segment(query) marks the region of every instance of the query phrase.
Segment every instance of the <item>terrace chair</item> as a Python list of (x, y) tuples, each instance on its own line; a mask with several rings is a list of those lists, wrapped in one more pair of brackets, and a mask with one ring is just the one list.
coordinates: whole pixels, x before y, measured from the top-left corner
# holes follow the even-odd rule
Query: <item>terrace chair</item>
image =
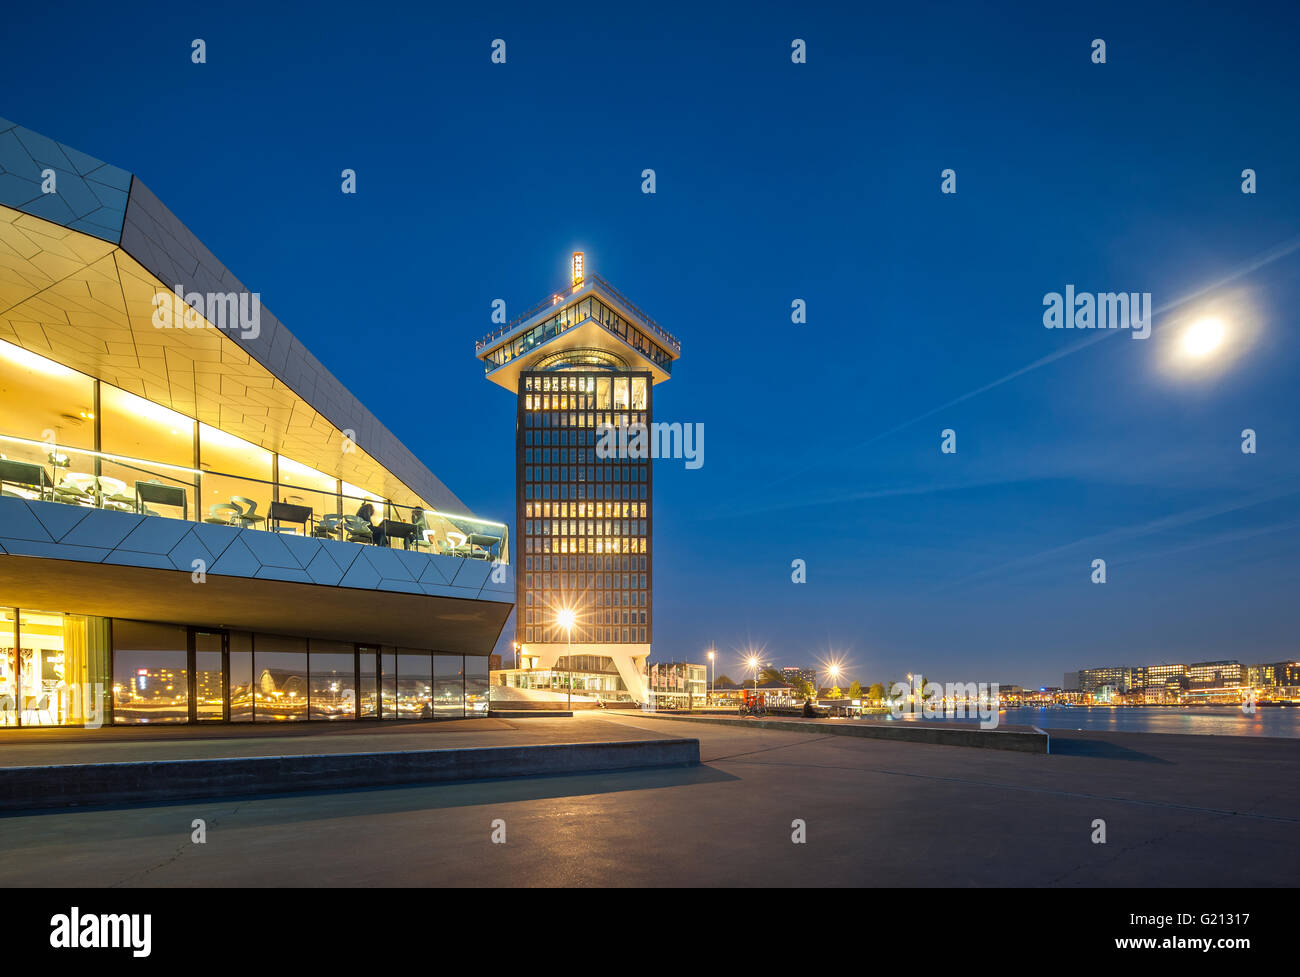
[(317, 538), (336, 539), (342, 539), (344, 516), (334, 513), (328, 513), (321, 516), (317, 524), (312, 528), (312, 536)]
[(208, 518), (203, 519), (205, 523), (220, 525), (238, 525), (237, 520), (242, 514), (243, 510), (236, 504), (229, 502), (217, 502), (210, 506)]
[(241, 512), (235, 524), (245, 528), (261, 528), (256, 524), (265, 522), (265, 517), (257, 513), (257, 502), (246, 497), (232, 496), (231, 501), (240, 507)]
[(16, 705), (14, 697), (9, 694), (0, 695), (0, 719), (5, 726), (13, 725), (16, 721), (15, 717), (16, 711)]
[(369, 543), (374, 542), (370, 524), (360, 517), (355, 515), (344, 515), (342, 520), (347, 541), (362, 543)]

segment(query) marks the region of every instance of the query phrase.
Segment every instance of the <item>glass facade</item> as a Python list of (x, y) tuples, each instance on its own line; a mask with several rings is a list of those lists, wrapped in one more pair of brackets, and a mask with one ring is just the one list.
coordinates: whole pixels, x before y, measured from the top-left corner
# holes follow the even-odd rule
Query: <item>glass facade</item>
[(113, 722), (119, 725), (189, 722), (189, 702), (188, 635), (187, 628), (171, 625), (115, 620), (112, 627), (113, 707)]
[(0, 606), (0, 726), (70, 726), (325, 721), (486, 717), (489, 707), (488, 658), (285, 636), (198, 628)]
[(518, 395), (519, 415), (517, 529), (521, 531), (522, 573), (517, 574), (518, 639), (523, 643), (565, 643), (570, 636), (557, 620), (561, 608), (574, 611), (573, 643), (590, 644), (646, 644), (652, 639), (651, 468), (649, 457), (600, 457), (596, 449), (599, 429), (608, 426), (619, 429), (651, 423), (651, 375), (566, 370), (521, 374)]
[(268, 449), (0, 340), (0, 493), (7, 496), (216, 524), (434, 552), (460, 558), (509, 561), (508, 529), (504, 524), (433, 510), (409, 491), (391, 499)]
[(350, 644), (312, 639), (310, 643), (309, 674), (309, 717), (314, 720), (342, 720), (356, 718), (357, 659), (355, 649)]
[(464, 704), (465, 696), (464, 667), (463, 661), (455, 656), (435, 656), (433, 661), (435, 700), (435, 715), (441, 718), (462, 718), (465, 714)]
[(397, 656), (397, 713), (400, 718), (432, 718), (433, 712), (432, 698), (433, 690), (431, 655), (402, 649)]

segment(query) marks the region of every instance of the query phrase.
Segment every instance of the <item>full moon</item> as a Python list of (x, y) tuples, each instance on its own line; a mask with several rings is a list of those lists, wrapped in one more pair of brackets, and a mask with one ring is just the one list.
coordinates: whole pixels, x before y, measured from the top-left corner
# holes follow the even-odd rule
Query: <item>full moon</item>
[(1226, 333), (1222, 321), (1217, 318), (1205, 318), (1194, 323), (1185, 330), (1182, 339), (1182, 347), (1185, 354), (1198, 359), (1207, 357), (1222, 345)]

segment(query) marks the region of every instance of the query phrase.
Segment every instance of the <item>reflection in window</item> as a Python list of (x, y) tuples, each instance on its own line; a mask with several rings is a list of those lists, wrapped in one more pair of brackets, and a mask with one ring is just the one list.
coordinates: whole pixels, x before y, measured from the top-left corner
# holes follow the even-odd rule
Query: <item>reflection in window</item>
[(628, 393), (628, 378), (624, 376), (614, 377), (613, 386), (614, 392), (613, 409), (618, 410), (624, 410), (628, 409), (629, 398)]
[(388, 648), (380, 656), (381, 719), (398, 719), (397, 702), (397, 668), (396, 655)]
[(631, 409), (639, 411), (646, 410), (646, 401), (647, 379), (644, 377), (631, 377)]
[(355, 657), (352, 645), (339, 642), (311, 639), (310, 646), (310, 716), (313, 720), (351, 719), (355, 717), (356, 702), (355, 685)]
[(254, 638), (254, 668), (255, 722), (295, 721), (306, 719), (309, 692), (306, 639), (257, 634)]
[(113, 720), (115, 724), (140, 724), (186, 722), (189, 718), (187, 656), (188, 636), (185, 627), (119, 620), (113, 621)]
[(253, 710), (254, 702), (252, 660), (252, 635), (247, 632), (231, 632), (229, 636), (229, 682), (230, 718), (232, 722), (250, 722), (254, 720)]
[(486, 716), (488, 712), (490, 689), (488, 675), (488, 657), (465, 655), (464, 659), (465, 681), (465, 713), (467, 717)]
[(226, 680), (223, 663), (223, 651), (224, 635), (218, 632), (206, 632), (196, 630), (194, 634), (195, 657), (194, 662), (194, 706), (195, 718), (200, 721), (222, 721), (225, 717), (225, 700)]
[(402, 649), (398, 656), (398, 713), (400, 718), (411, 719), (432, 718), (432, 681), (430, 655)]
[(434, 675), (434, 695), (435, 715), (439, 718), (464, 717), (464, 694), (463, 657), (458, 655), (433, 655)]
[(377, 716), (378, 708), (377, 675), (376, 671), (378, 648), (363, 645), (359, 650), (359, 683), (358, 696), (361, 710), (360, 715), (364, 718), (373, 718)]

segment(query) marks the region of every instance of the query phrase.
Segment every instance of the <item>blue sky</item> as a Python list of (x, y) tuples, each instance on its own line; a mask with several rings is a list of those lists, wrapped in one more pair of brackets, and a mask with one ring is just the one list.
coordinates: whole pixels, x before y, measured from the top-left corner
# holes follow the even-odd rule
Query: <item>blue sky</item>
[[(561, 285), (572, 250), (683, 340), (683, 358), (656, 395), (657, 418), (705, 424), (705, 467), (656, 462), (656, 659), (698, 659), (712, 642), (730, 674), (751, 644), (780, 665), (840, 657), (865, 682), (919, 670), (937, 679), (1059, 685), (1063, 671), (1102, 663), (1295, 658), (1300, 480), (1296, 394), (1300, 360), (1300, 145), (1295, 11), (1283, 5), (1093, 4), (907, 4), (905, 10), (808, 10), (804, 4), (746, 5), (744, 15), (695, 5), (486, 5), (475, 10), (314, 5), (308, 13), (88, 5), (51, 25), (34, 7), (8, 13), (0, 115), (136, 173), (388, 426), (481, 515), (513, 519), (513, 397), (485, 380), (472, 351), (498, 297), (519, 312)], [(1149, 341), (1042, 328), (1042, 297), (1071, 283), (1081, 291), (1149, 291), (1161, 313)], [(1232, 351), (1198, 370), (1175, 366), (1180, 327), (1210, 310), (1224, 318)], [(339, 193), (342, 168), (358, 172), (358, 194)], [(191, 39), (207, 41), (208, 64), (190, 63)], [(790, 63), (791, 39), (807, 40), (807, 64)], [(940, 194), (942, 169), (957, 171), (957, 194)], [(490, 42), (507, 40), (507, 64), (490, 63)], [(1257, 454), (1240, 452), (1242, 429), (1257, 430)], [(957, 453), (939, 452), (942, 429), (957, 431)], [(808, 323), (789, 321), (794, 298), (807, 300)], [(1257, 171), (1258, 193), (1241, 193), (1242, 169)], [(807, 561), (807, 584), (791, 583), (791, 560)], [(1107, 41), (1107, 63), (1091, 63), (1092, 38)], [(656, 170), (657, 194), (641, 194), (641, 172)], [(1107, 583), (1091, 583), (1093, 559), (1107, 560)]]

